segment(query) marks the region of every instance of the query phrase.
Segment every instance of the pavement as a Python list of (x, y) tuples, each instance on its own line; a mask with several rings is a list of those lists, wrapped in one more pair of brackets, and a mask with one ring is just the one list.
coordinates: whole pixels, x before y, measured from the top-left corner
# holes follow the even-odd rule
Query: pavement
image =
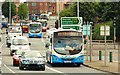
[[(118, 52), (120, 52), (118, 48), (118, 45), (116, 45), (116, 49), (115, 49), (112, 47), (111, 46), (113, 45), (107, 46), (106, 61), (105, 60), (105, 53), (104, 55), (105, 52), (104, 47), (100, 47), (100, 45), (99, 45), (95, 47), (91, 47), (93, 48), (92, 52), (91, 56), (92, 54), (91, 58), (91, 62), (90, 59), (90, 53), (89, 48), (88, 46), (85, 50), (85, 60), (84, 65), (91, 68), (106, 72), (117, 75), (120, 75), (120, 70), (119, 69), (120, 63), (118, 61), (118, 56), (119, 58)], [(102, 58), (103, 59), (99, 60), (99, 51), (103, 52), (102, 53)], [(112, 52), (112, 62), (110, 62), (110, 52)], [(103, 49), (100, 49), (101, 48)]]

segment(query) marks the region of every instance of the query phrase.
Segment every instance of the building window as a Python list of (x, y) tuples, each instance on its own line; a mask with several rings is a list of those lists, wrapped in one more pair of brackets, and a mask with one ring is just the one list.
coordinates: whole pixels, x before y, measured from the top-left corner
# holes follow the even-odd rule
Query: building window
[(37, 6), (37, 3), (32, 3), (32, 6)]
[(41, 7), (43, 4), (44, 3), (40, 3)]
[(37, 10), (32, 10), (32, 13), (37, 13)]
[(47, 3), (44, 5), (47, 6)]

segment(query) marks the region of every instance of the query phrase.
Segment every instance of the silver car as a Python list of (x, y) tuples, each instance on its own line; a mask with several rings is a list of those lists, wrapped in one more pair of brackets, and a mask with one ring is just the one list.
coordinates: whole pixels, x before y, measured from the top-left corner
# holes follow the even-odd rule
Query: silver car
[(26, 52), (22, 52), (19, 62), (19, 68), (20, 70), (27, 69), (38, 69), (45, 70), (45, 57), (43, 56), (42, 55), (39, 51), (24, 51)]

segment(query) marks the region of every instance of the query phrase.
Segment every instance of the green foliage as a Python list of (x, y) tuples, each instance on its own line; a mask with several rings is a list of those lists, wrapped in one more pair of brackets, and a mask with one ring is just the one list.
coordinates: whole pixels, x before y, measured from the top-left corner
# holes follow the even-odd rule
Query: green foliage
[[(9, 17), (9, 7), (10, 9), (9, 5), (10, 3), (8, 2), (4, 2), (2, 6), (2, 13), (5, 17)], [(11, 3), (11, 17), (15, 16), (16, 12), (16, 6), (12, 1)]]
[(20, 19), (24, 19), (27, 18), (28, 14), (28, 7), (26, 3), (23, 3), (19, 5), (18, 10), (18, 15), (21, 16)]

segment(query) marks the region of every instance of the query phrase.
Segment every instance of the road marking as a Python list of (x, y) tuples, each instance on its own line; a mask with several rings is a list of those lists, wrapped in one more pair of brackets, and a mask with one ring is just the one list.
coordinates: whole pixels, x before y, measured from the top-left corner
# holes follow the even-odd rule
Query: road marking
[(4, 44), (3, 42), (0, 48), (2, 48), (2, 47)]
[(45, 65), (46, 68), (58, 73), (63, 73), (63, 72), (56, 70)]
[(66, 74), (63, 72), (56, 70), (45, 65), (46, 68), (55, 72), (60, 73), (64, 75), (69, 75), (67, 74)]
[(4, 65), (7, 69), (13, 73), (16, 73), (13, 71), (8, 67), (6, 67), (8, 66), (4, 64)]

